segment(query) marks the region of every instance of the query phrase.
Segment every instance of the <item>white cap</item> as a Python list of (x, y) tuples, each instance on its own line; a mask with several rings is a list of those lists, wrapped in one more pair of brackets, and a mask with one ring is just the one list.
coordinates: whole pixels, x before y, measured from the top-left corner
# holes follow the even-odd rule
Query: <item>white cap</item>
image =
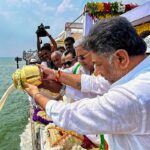
[(34, 58), (31, 58), (30, 61), (30, 63), (36, 63), (38, 61)]
[(146, 41), (147, 47), (146, 53), (150, 53), (150, 35), (148, 36), (144, 39), (145, 43)]

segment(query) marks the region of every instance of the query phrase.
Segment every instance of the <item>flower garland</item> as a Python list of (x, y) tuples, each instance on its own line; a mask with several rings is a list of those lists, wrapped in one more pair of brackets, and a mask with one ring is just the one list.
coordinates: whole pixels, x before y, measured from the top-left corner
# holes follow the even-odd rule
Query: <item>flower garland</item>
[(146, 23), (144, 23), (135, 27), (136, 30), (138, 34), (142, 33), (144, 31), (149, 30), (150, 32), (150, 22)]
[(34, 111), (33, 116), (32, 117), (33, 121), (37, 121), (45, 125), (46, 125), (53, 122), (53, 121), (50, 120), (46, 115), (46, 113), (39, 108), (35, 108)]
[(29, 65), (27, 66), (23, 66), (22, 69), (17, 69), (16, 72), (15, 71), (12, 75), (12, 78), (14, 85), (17, 89), (21, 89), (20, 90), (24, 88), (23, 85), (24, 87), (24, 83), (27, 83), (25, 82), (36, 85), (37, 86), (41, 84), (41, 73), (39, 69), (36, 65)]
[(130, 10), (138, 6), (137, 4), (133, 5), (135, 4), (127, 4), (125, 5), (120, 2), (105, 3), (99, 2), (88, 2), (85, 7), (85, 8), (89, 15), (93, 18), (103, 19), (104, 18), (111, 18), (113, 16), (117, 16)]

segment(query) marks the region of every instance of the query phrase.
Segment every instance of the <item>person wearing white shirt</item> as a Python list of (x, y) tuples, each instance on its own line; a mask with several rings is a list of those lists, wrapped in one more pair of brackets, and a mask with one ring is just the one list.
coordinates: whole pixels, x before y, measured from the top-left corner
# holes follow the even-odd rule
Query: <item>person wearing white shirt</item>
[[(82, 46), (82, 40), (79, 40), (75, 42), (74, 46), (76, 54), (76, 59), (72, 51), (67, 51), (63, 54), (62, 58), (63, 57), (62, 69), (58, 69), (68, 74), (79, 74), (77, 75), (85, 74), (89, 74), (89, 75), (93, 72), (94, 68), (94, 66), (92, 62), (92, 58), (90, 52), (86, 51)], [(96, 97), (96, 94), (94, 94), (91, 92), (82, 92), (81, 90), (73, 88), (73, 87), (66, 85), (65, 84), (65, 89), (63, 85), (62, 90), (60, 90), (61, 96), (63, 93), (63, 101), (69, 103), (76, 101), (78, 101), (84, 98), (91, 98)], [(94, 143), (98, 145), (99, 145), (99, 137), (94, 135), (87, 135), (88, 138)], [(49, 83), (48, 81), (47, 81), (43, 83), (46, 84), (49, 88), (50, 86), (49, 90), (52, 90), (50, 89), (51, 87), (53, 88)], [(76, 62), (77, 59), (80, 62)], [(50, 85), (47, 85), (48, 84)]]
[(88, 93), (96, 94), (98, 95), (102, 95), (106, 93), (110, 88), (111, 84), (104, 78), (100, 75), (96, 76), (92, 76), (84, 75), (85, 74), (81, 75), (81, 80), (77, 82), (80, 82), (81, 92)]
[[(74, 46), (76, 54), (76, 56), (78, 60), (78, 62), (74, 63), (74, 59), (75, 59), (73, 55), (74, 54), (70, 55), (71, 53), (66, 52), (65, 54), (64, 61), (65, 59), (64, 66), (65, 69), (61, 71), (68, 73), (69, 74), (80, 74), (78, 75), (84, 74), (88, 74), (90, 75), (93, 71), (94, 67), (92, 61), (91, 54), (82, 47), (82, 40), (79, 40), (75, 42)], [(65, 91), (64, 95), (65, 94), (63, 98), (65, 101), (70, 103), (71, 102), (78, 101), (84, 98), (91, 98), (96, 96), (95, 94), (88, 92), (89, 93), (81, 92), (81, 91), (70, 86), (66, 85)], [(99, 137), (96, 135), (86, 135), (92, 142), (98, 145), (99, 145)], [(71, 67), (68, 66), (70, 65), (66, 63), (69, 62), (73, 65)], [(67, 68), (65, 67), (69, 67), (70, 68)], [(71, 63), (72, 61), (73, 63)]]
[[(78, 59), (78, 63), (77, 61), (72, 67), (68, 68), (67, 68), (61, 71), (68, 73), (69, 74), (86, 74), (90, 75), (93, 72), (94, 68), (92, 61), (92, 58), (90, 52), (86, 51), (82, 46), (82, 40), (79, 40), (75, 42), (74, 46), (76, 54), (76, 58)], [(90, 98), (94, 96), (94, 97), (96, 96), (90, 93), (86, 93), (79, 91), (81, 90), (76, 89), (73, 87), (67, 85), (65, 90), (65, 94), (68, 98), (70, 102), (76, 101), (84, 98), (88, 97)]]
[[(112, 84), (110, 88), (103, 96), (99, 96), (90, 99), (88, 98), (70, 104), (66, 104), (52, 100), (50, 100), (40, 94), (38, 88), (33, 85), (27, 84), (25, 89), (30, 95), (34, 97), (37, 103), (46, 110), (46, 112), (53, 120), (57, 125), (66, 129), (75, 131), (82, 134), (97, 134), (102, 133), (107, 134), (107, 139), (110, 150), (150, 150), (150, 91), (149, 93), (150, 86), (150, 58), (145, 54), (146, 48), (146, 44), (137, 34), (135, 30), (129, 22), (123, 17), (115, 17), (115, 18), (103, 20), (93, 26), (89, 34), (85, 39), (85, 43), (84, 45), (87, 50), (92, 51), (92, 60), (95, 65), (101, 67), (101, 75)], [(47, 74), (47, 79), (54, 79), (56, 75), (60, 80), (64, 73), (62, 72), (50, 75), (48, 69), (43, 68), (44, 73)]]

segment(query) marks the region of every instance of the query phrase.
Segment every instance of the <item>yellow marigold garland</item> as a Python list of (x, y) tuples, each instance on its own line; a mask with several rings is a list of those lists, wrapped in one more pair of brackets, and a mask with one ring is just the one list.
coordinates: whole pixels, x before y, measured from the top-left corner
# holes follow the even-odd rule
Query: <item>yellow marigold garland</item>
[(150, 30), (150, 22), (146, 23), (144, 23), (135, 27), (136, 30), (138, 34), (142, 33), (143, 31)]
[(103, 12), (104, 10), (104, 4), (100, 2), (97, 2), (97, 9), (99, 12)]

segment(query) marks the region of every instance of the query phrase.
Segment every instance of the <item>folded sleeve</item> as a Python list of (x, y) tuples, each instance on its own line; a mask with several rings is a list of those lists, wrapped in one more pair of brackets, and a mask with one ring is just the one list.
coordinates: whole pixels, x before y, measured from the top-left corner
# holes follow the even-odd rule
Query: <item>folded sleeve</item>
[(84, 92), (89, 92), (95, 94), (102, 95), (107, 92), (110, 87), (110, 83), (101, 76), (96, 76), (98, 77), (83, 74), (81, 76), (81, 91)]
[(47, 103), (46, 108), (46, 112), (49, 117), (51, 117), (55, 124), (68, 130), (72, 130), (82, 134), (97, 134), (101, 133), (108, 134), (112, 134), (133, 133), (139, 133), (139, 127), (142, 116), (142, 111), (140, 106), (136, 98), (133, 94), (126, 90), (122, 89), (123, 90), (112, 90), (102, 96), (97, 96), (96, 98), (90, 99), (85, 99), (70, 104), (66, 104), (62, 102), (54, 101), (51, 100)]

